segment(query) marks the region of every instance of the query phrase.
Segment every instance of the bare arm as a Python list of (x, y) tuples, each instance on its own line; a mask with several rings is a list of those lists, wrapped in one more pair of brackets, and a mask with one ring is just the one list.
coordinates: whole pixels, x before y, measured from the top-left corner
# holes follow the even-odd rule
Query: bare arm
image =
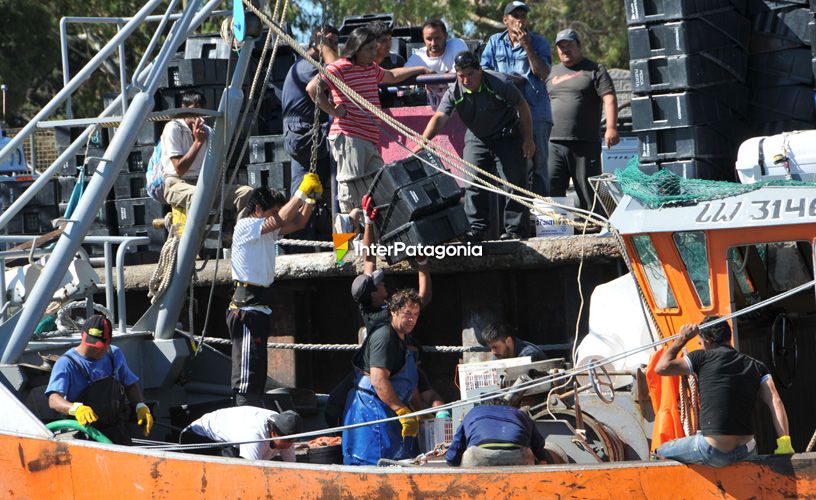
[[(364, 255), (364, 262), (363, 273), (369, 275), (373, 274), (377, 267), (376, 264), (376, 256), (371, 252), (366, 252)], [(374, 242), (374, 223), (364, 224), (363, 246), (366, 248), (371, 248), (371, 246)]]
[(73, 403), (65, 399), (63, 395), (55, 392), (49, 395), (48, 403), (50, 408), (55, 411), (62, 414), (68, 415), (69, 411), (72, 407)]
[[(261, 229), (261, 234), (266, 234), (272, 231), (280, 229), (285, 233), (287, 228), (292, 230), (290, 232), (295, 231), (304, 227), (315, 204), (303, 202), (300, 198), (293, 196), (280, 210), (277, 214), (265, 219)], [(304, 219), (301, 214), (307, 214)]]
[(535, 144), (533, 136), (531, 111), (528, 104), (525, 99), (522, 98), (519, 104), (516, 108), (519, 114), (522, 137), (523, 137), (523, 143), (522, 147), (525, 158), (532, 159), (535, 152)]
[[(342, 104), (335, 106), (329, 99), (328, 94), (328, 90), (325, 83), (319, 83), (320, 75), (316, 75), (307, 85), (306, 90), (310, 98), (316, 103), (319, 108), (331, 116), (336, 117), (341, 117), (345, 116), (346, 112), (345, 106)], [(318, 86), (320, 91), (318, 93)]]
[(778, 437), (789, 436), (789, 423), (785, 407), (775, 387), (775, 385), (771, 377), (767, 377), (764, 383), (760, 384), (760, 396), (763, 402), (771, 409), (773, 424)]
[(602, 96), (606, 121), (606, 129), (604, 139), (607, 147), (611, 147), (619, 143), (620, 139), (617, 130), (618, 111), (617, 110), (617, 100), (615, 92), (611, 92)]
[(135, 405), (139, 403), (143, 403), (144, 401), (143, 395), (140, 388), (138, 382), (126, 387), (125, 390), (127, 396), (130, 403)]
[(533, 47), (531, 35), (525, 31), (520, 38), (520, 42), (526, 53), (533, 74), (542, 81), (545, 81), (549, 76), (551, 68), (545, 61), (540, 58)]
[(428, 259), (427, 257), (423, 260), (417, 259), (418, 268), (418, 279), (419, 295), (421, 300), (421, 304), (423, 307), (430, 303), (432, 296), (432, 284)]
[(370, 372), (371, 383), (374, 388), (377, 395), (388, 407), (395, 411), (405, 406), (405, 403), (400, 400), (395, 391), (390, 381), (390, 371), (384, 368), (375, 367), (371, 367)]
[[(450, 118), (451, 117), (441, 112), (436, 112), (429, 121), (422, 135), (426, 140), (430, 140), (438, 134), (445, 126)], [(417, 144), (413, 149), (414, 152), (419, 152), (422, 148), (422, 144)]]
[(434, 74), (434, 71), (426, 67), (420, 66), (410, 67), (396, 68), (388, 70), (384, 70), (384, 75), (381, 82), (387, 84), (394, 83), (398, 83), (415, 76), (425, 74)]
[(697, 325), (686, 324), (680, 330), (680, 337), (669, 347), (664, 352), (655, 367), (655, 371), (658, 375), (665, 376), (690, 375), (692, 373), (685, 359), (676, 359), (679, 353), (688, 341), (699, 333), (699, 329)]
[(194, 123), (192, 129), (193, 142), (190, 148), (183, 156), (178, 156), (170, 158), (178, 176), (181, 177), (188, 172), (202, 147), (206, 147), (207, 135), (207, 131), (204, 125), (203, 119), (197, 118)]

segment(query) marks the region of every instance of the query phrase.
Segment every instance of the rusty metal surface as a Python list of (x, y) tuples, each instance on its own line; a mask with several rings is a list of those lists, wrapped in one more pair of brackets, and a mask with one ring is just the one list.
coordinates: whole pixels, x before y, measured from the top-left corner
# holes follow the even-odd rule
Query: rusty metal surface
[(685, 466), (671, 462), (636, 462), (590, 466), (575, 465), (470, 469), (438, 468), (387, 468), (330, 466), (247, 461), (147, 451), (86, 443), (69, 443), (5, 435), (0, 435), (0, 482), (4, 498), (101, 498), (114, 496), (118, 499), (144, 498), (382, 498), (386, 499), (429, 498), (551, 498), (561, 496), (598, 499), (643, 498), (776, 498), (813, 497), (816, 493), (816, 454), (801, 454), (794, 457), (764, 457), (757, 463), (742, 463), (719, 469), (701, 466)]

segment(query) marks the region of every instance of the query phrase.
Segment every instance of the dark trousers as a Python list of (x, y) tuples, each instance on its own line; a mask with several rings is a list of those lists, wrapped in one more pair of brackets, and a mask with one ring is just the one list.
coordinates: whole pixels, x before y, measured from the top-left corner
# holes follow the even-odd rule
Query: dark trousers
[[(182, 452), (202, 455), (215, 456), (221, 456), (233, 458), (238, 457), (238, 448), (234, 446), (221, 446), (217, 447), (212, 447), (189, 449), (184, 450)], [(189, 429), (185, 429), (180, 433), (179, 444), (208, 444), (217, 442), (196, 433)]]
[[(588, 182), (589, 177), (600, 175), (602, 171), (600, 162), (601, 148), (601, 142), (563, 141), (549, 141), (549, 157), (550, 195), (556, 197), (564, 197), (571, 178), (579, 199), (580, 208), (587, 210), (591, 207), (594, 194)], [(600, 208), (596, 205), (596, 211)]]
[(130, 433), (127, 424), (123, 422), (106, 427), (98, 427), (97, 429), (115, 444), (129, 446), (133, 445)]
[(227, 313), (227, 324), (232, 342), (232, 367), (231, 382), (236, 400), (236, 406), (249, 405), (262, 407), (262, 397), (266, 381), (267, 371), (267, 343), (271, 325), (271, 315), (256, 311), (243, 311), (239, 309), (229, 309)]
[[(521, 136), (516, 135), (492, 141), (482, 141), (468, 130), (465, 137), (464, 160), (471, 163), (488, 172), (499, 175), (505, 180), (517, 186), (523, 187), (527, 186), (527, 161), (523, 156)], [(473, 186), (468, 186), (465, 195), (465, 209), (471, 229), (477, 231), (486, 231), (489, 226), (489, 202), (491, 193)], [(529, 210), (518, 202), (507, 197), (504, 209), (504, 231), (516, 233), (523, 237), (527, 235), (529, 223)], [(493, 185), (496, 181), (490, 181)]]

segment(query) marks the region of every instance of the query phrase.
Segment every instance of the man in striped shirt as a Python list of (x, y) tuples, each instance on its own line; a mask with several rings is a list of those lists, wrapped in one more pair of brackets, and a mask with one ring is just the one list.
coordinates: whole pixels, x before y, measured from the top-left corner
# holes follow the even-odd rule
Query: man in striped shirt
[[(360, 108), (331, 81), (325, 78), (315, 77), (307, 87), (307, 91), (321, 109), (334, 118), (328, 135), (332, 154), (337, 164), (337, 197), (341, 213), (347, 214), (354, 208), (360, 208), (361, 199), (367, 192), (368, 184), (376, 172), (384, 163), (378, 149), (380, 124), (378, 118)], [(423, 67), (394, 68), (386, 71), (374, 62), (378, 43), (376, 34), (367, 27), (358, 27), (350, 34), (339, 60), (327, 66), (326, 71), (349, 87), (377, 108), (381, 107), (378, 92), (378, 83), (397, 83), (417, 75), (433, 73), (430, 69)], [(324, 90), (326, 85), (331, 92), (331, 100)]]

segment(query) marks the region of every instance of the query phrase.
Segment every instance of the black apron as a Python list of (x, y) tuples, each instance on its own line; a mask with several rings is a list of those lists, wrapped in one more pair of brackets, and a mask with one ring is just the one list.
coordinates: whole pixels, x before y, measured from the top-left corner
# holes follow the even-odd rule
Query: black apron
[(91, 375), (81, 363), (68, 351), (65, 356), (92, 382), (80, 393), (78, 398), (83, 404), (91, 407), (99, 418), (93, 425), (97, 429), (116, 444), (132, 445), (131, 439), (126, 424), (129, 419), (130, 408), (125, 393), (125, 389), (122, 383), (115, 378), (115, 365), (112, 353), (106, 353), (106, 357), (111, 363), (111, 374), (96, 380), (91, 380)]

